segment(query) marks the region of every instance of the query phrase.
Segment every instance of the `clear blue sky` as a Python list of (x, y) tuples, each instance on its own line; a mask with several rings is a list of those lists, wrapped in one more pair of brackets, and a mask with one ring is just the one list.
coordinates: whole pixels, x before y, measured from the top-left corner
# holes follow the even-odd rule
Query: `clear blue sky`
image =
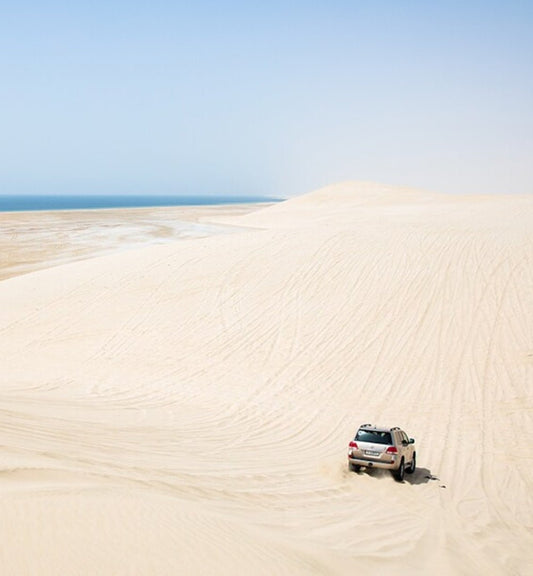
[(421, 187), (444, 192), (533, 192), (533, 1), (338, 0), (248, 1), (94, 0), (90, 2), (0, 0), (0, 193), (52, 193), (257, 194), (292, 196), (344, 179), (370, 180)]

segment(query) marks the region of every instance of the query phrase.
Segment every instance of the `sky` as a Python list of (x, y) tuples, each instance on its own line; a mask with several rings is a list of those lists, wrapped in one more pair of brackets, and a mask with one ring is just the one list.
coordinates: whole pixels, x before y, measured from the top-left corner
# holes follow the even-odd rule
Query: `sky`
[(533, 4), (532, 0), (485, 1), (371, 0), (274, 0), (264, 1), (94, 0), (90, 2), (0, 0), (0, 194), (173, 194), (294, 196), (342, 180), (368, 180), (452, 193), (533, 193)]

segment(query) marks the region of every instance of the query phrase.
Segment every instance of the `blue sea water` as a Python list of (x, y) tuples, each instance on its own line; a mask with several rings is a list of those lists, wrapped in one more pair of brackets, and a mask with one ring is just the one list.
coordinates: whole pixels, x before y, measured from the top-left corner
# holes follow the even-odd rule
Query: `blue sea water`
[(277, 202), (281, 199), (261, 196), (201, 196), (195, 195), (183, 196), (131, 195), (0, 195), (0, 212), (24, 211), (71, 210), (146, 207), (218, 205), (231, 204), (269, 202)]

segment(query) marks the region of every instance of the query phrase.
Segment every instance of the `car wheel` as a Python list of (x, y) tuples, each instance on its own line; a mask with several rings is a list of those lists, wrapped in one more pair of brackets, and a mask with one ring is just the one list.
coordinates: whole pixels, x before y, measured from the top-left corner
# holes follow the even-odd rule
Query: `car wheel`
[(354, 464), (350, 462), (349, 465), (349, 470), (353, 472), (358, 472), (361, 470), (361, 466), (359, 465)]
[(398, 482), (402, 482), (404, 481), (405, 467), (404, 459), (402, 458), (400, 465), (396, 472), (394, 474), (395, 478)]
[(413, 453), (413, 457), (409, 468), (410, 469), (406, 470), (409, 474), (413, 474), (415, 472), (416, 468), (416, 453), (417, 452)]

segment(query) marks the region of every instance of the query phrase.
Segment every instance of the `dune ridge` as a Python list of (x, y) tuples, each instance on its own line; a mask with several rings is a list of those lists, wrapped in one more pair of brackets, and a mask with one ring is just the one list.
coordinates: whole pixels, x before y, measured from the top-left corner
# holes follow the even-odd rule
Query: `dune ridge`
[[(531, 445), (533, 358), (533, 196), (448, 196), (377, 184), (345, 182), (245, 215), (211, 219), (250, 228), (228, 235), (181, 241), (63, 265), (0, 281), (0, 445), (0, 566), (2, 574), (351, 574), (357, 571), (382, 574), (529, 574), (533, 569)], [(361, 421), (400, 425), (417, 440), (419, 470), (400, 485), (386, 472), (348, 473), (345, 447)]]

